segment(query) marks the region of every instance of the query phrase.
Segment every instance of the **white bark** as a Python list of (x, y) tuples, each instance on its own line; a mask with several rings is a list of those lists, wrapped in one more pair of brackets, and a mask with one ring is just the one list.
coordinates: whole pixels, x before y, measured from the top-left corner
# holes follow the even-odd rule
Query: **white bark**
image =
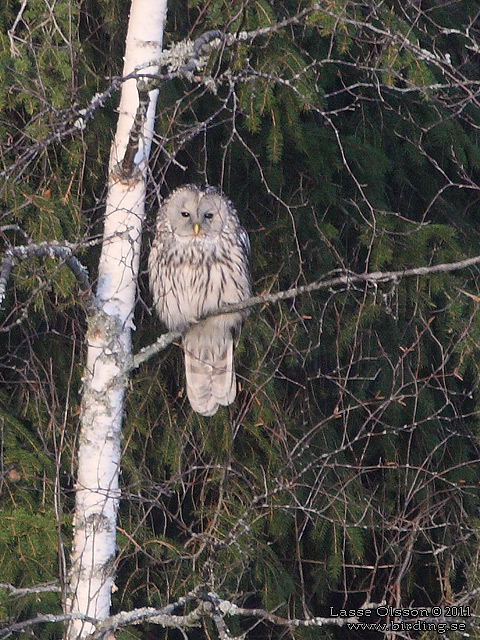
[[(135, 169), (130, 176), (122, 175), (116, 170), (124, 155), (139, 101), (136, 81), (132, 79), (123, 84), (116, 137), (112, 146), (109, 170), (110, 180), (106, 209), (103, 246), (100, 261), (97, 294), (97, 310), (89, 320), (87, 364), (84, 379), (82, 418), (79, 442), (74, 537), (67, 606), (68, 612), (78, 612), (100, 621), (109, 616), (114, 574), (116, 519), (119, 498), (120, 440), (126, 379), (122, 374), (131, 355), (131, 336), (145, 199), (146, 169), (153, 133), (157, 91), (151, 92), (148, 110), (134, 163)], [(124, 63), (124, 76), (141, 67), (147, 73), (158, 72), (156, 63), (146, 68), (145, 63), (158, 62), (161, 52), (167, 0), (132, 0)], [(75, 620), (67, 631), (69, 640), (84, 638), (95, 629), (93, 624)]]

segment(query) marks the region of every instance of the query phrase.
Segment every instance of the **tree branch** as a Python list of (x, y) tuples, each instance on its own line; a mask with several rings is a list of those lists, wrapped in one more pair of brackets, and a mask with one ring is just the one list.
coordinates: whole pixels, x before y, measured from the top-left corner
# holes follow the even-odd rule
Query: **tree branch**
[(55, 241), (48, 241), (35, 244), (23, 245), (15, 247), (9, 247), (4, 253), (3, 259), (0, 264), (0, 310), (6, 294), (6, 289), (13, 265), (18, 262), (35, 257), (42, 258), (48, 257), (63, 260), (73, 273), (82, 292), (86, 294), (87, 304), (93, 307), (95, 304), (95, 300), (91, 290), (91, 286), (86, 268), (73, 253), (78, 247), (77, 246), (66, 242), (61, 244)]
[[(343, 286), (348, 288), (354, 284), (365, 283), (375, 285), (382, 283), (391, 282), (397, 283), (402, 279), (411, 277), (444, 273), (465, 269), (480, 264), (480, 255), (460, 261), (451, 263), (444, 263), (427, 267), (419, 267), (397, 271), (376, 272), (360, 274), (349, 272), (327, 280), (321, 280), (305, 285), (274, 293), (255, 296), (239, 303), (225, 306), (198, 320), (199, 322), (207, 317), (236, 312), (245, 311), (259, 305), (273, 303), (311, 292), (337, 288)], [(133, 358), (128, 371), (135, 369), (155, 354), (160, 352), (172, 343), (180, 339), (189, 327), (182, 332), (171, 332), (161, 335), (156, 342), (140, 350)]]
[(31, 619), (19, 622), (13, 624), (0, 629), (0, 638), (3, 638), (25, 630), (34, 625), (48, 622), (53, 623), (64, 622), (74, 620), (80, 620), (92, 623), (92, 624), (98, 621), (97, 620), (83, 614), (77, 613), (67, 613), (63, 614), (43, 614)]
[[(400, 49), (406, 49), (423, 61), (438, 68), (446, 78), (446, 85), (436, 84), (426, 87), (422, 85), (406, 87), (393, 85), (387, 89), (400, 92), (417, 90), (424, 93), (426, 89), (436, 90), (455, 85), (467, 95), (467, 101), (478, 102), (477, 91), (478, 81), (467, 78), (454, 68), (449, 60), (423, 48), (402, 33), (398, 33), (386, 26), (378, 25), (368, 21), (350, 17), (346, 13), (339, 14), (325, 6), (323, 2), (317, 2), (289, 17), (261, 28), (235, 33), (223, 33), (217, 30), (209, 31), (202, 34), (194, 41), (181, 41), (164, 50), (159, 63), (167, 72), (158, 74), (143, 73), (141, 66), (127, 76), (117, 76), (110, 78), (110, 85), (105, 91), (95, 94), (87, 106), (80, 109), (76, 107), (64, 111), (62, 120), (55, 125), (55, 130), (36, 145), (27, 149), (13, 164), (0, 172), (0, 178), (8, 176), (20, 166), (25, 165), (42, 150), (83, 129), (99, 107), (126, 81), (130, 79), (142, 80), (148, 90), (154, 89), (163, 83), (181, 77), (200, 82), (216, 91), (214, 78), (209, 77), (201, 77), (195, 74), (205, 66), (210, 51), (276, 33), (291, 25), (305, 25), (312, 14), (318, 12), (358, 30), (365, 29), (375, 36), (396, 46)], [(468, 41), (467, 49), (476, 51), (480, 48), (469, 32), (444, 29), (442, 33), (457, 33)], [(15, 28), (25, 6), (24, 1), (12, 29), (8, 33), (13, 54), (15, 50), (13, 42)], [(144, 68), (151, 66), (155, 61), (145, 63)], [(323, 61), (333, 63), (339, 62), (330, 59)], [(380, 70), (372, 68), (374, 74)], [(345, 60), (340, 64), (348, 64)]]
[(0, 583), (0, 589), (3, 589), (15, 596), (21, 596), (36, 593), (61, 592), (61, 588), (58, 582), (49, 582), (51, 583), (46, 583), (23, 588), (18, 588), (10, 584)]
[(199, 626), (201, 619), (208, 613), (210, 606), (205, 602), (201, 601), (199, 605), (190, 612), (183, 615), (176, 615), (172, 613), (174, 609), (184, 605), (195, 598), (191, 597), (186, 597), (162, 609), (156, 609), (149, 607), (142, 608), (130, 611), (122, 611), (115, 615), (110, 617), (96, 625), (96, 630), (91, 636), (91, 640), (96, 640), (101, 638), (106, 632), (115, 630), (128, 625), (135, 625), (144, 623), (155, 624), (168, 628), (186, 629)]
[(343, 626), (349, 623), (359, 622), (357, 617), (323, 617), (317, 616), (303, 619), (293, 618), (285, 618), (260, 608), (252, 608), (240, 607), (230, 601), (222, 599), (214, 592), (204, 593), (198, 592), (198, 598), (212, 603), (214, 610), (220, 614), (222, 618), (226, 616), (236, 616), (254, 618), (269, 622), (275, 625), (287, 627), (321, 627), (326, 625)]
[[(335, 626), (340, 627), (360, 621), (358, 617), (344, 617), (338, 616), (330, 617), (316, 616), (308, 618), (291, 618), (280, 616), (265, 609), (241, 607), (230, 601), (222, 598), (213, 591), (205, 592), (200, 589), (196, 589), (178, 600), (160, 609), (145, 607), (127, 611), (122, 611), (101, 621), (79, 614), (46, 614), (8, 626), (0, 631), (0, 639), (40, 623), (51, 622), (64, 622), (74, 619), (79, 619), (91, 622), (95, 625), (95, 631), (90, 635), (91, 640), (99, 640), (111, 631), (130, 625), (136, 625), (144, 623), (156, 624), (165, 628), (189, 629), (200, 625), (202, 619), (207, 616), (215, 622), (221, 640), (230, 640), (234, 638), (224, 621), (226, 617), (240, 617), (254, 619), (286, 628), (318, 628), (326, 626)], [(10, 585), (0, 584), (0, 588), (6, 588), (15, 594), (36, 593), (47, 591), (58, 590), (58, 585), (51, 583), (30, 588), (18, 589)], [(175, 610), (194, 602), (198, 605), (189, 612), (182, 615), (174, 614)], [(374, 611), (381, 605), (368, 602), (357, 608)], [(445, 617), (433, 617), (424, 620), (435, 622), (446, 621)], [(463, 619), (460, 615), (458, 619)]]

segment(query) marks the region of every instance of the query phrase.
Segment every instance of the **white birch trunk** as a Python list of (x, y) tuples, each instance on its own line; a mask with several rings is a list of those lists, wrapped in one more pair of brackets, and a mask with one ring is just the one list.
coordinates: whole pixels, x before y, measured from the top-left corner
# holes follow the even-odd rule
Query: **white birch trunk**
[[(146, 170), (153, 132), (157, 91), (151, 92), (147, 116), (134, 163), (136, 169), (129, 178), (119, 178), (115, 169), (124, 156), (139, 101), (136, 80), (124, 82), (122, 89), (117, 130), (111, 153), (104, 233), (97, 291), (98, 309), (89, 320), (87, 362), (84, 377), (83, 402), (78, 454), (78, 469), (74, 523), (74, 538), (68, 589), (67, 611), (81, 613), (97, 620), (105, 619), (110, 613), (111, 593), (113, 585), (116, 542), (116, 518), (119, 499), (120, 437), (124, 406), (124, 395), (127, 378), (122, 372), (128, 363), (131, 352), (131, 336), (145, 199)], [(145, 63), (158, 62), (161, 52), (167, 0), (132, 0), (124, 63), (124, 76), (140, 67), (148, 73), (156, 72), (159, 68), (154, 64), (145, 69)], [(68, 632), (68, 640), (84, 638), (94, 631), (94, 624), (78, 620), (71, 623)]]

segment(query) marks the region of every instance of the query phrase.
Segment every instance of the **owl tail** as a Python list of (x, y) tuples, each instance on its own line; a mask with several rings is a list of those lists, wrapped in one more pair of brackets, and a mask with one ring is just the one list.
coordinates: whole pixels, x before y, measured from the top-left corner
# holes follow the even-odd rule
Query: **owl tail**
[(207, 416), (215, 415), (219, 405), (229, 405), (234, 401), (236, 394), (236, 380), (233, 362), (233, 340), (230, 333), (226, 336), (212, 334), (208, 337), (208, 332), (197, 331), (197, 327), (187, 333), (184, 339), (185, 364), (187, 393), (191, 406), (197, 413)]

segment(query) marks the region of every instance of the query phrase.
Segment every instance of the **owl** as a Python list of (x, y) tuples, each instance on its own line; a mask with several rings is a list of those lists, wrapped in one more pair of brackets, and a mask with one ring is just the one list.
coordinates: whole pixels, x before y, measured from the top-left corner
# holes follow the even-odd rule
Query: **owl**
[(182, 342), (184, 352), (187, 394), (192, 408), (201, 415), (210, 416), (215, 414), (219, 406), (232, 404), (236, 395), (236, 380), (232, 353), (240, 335), (245, 313), (241, 312), (205, 317), (225, 305), (242, 301), (250, 297), (249, 258), (250, 245), (247, 233), (241, 226), (234, 205), (216, 187), (188, 184), (175, 190), (164, 202), (159, 211), (148, 264), (150, 286), (156, 310), (160, 318), (170, 331), (185, 331)]

